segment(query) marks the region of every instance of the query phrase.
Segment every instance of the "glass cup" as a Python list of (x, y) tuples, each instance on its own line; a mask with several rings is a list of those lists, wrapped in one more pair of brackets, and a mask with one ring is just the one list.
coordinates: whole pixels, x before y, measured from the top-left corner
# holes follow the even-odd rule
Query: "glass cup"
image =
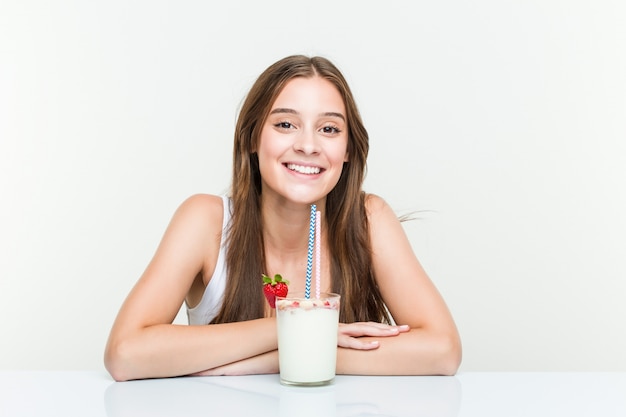
[(278, 351), (281, 383), (285, 385), (315, 386), (331, 384), (335, 376), (336, 364), (340, 295), (333, 293), (321, 293), (319, 298), (305, 298), (304, 293), (294, 293), (284, 297), (276, 297), (276, 316), (278, 336)]

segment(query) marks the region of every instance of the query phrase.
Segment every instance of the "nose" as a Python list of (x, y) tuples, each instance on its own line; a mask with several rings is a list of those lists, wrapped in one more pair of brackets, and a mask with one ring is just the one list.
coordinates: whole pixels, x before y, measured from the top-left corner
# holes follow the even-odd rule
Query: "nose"
[(303, 129), (297, 136), (294, 145), (294, 149), (299, 152), (309, 155), (319, 153), (319, 145), (315, 133), (312, 129)]

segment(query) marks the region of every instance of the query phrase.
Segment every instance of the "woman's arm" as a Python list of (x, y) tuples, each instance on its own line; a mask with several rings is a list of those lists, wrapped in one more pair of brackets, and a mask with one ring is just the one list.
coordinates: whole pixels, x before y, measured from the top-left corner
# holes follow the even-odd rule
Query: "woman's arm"
[(258, 374), (273, 374), (279, 372), (278, 350), (274, 350), (262, 354), (235, 362), (191, 374), (191, 376), (232, 376)]
[(222, 230), (223, 206), (220, 196), (196, 195), (184, 202), (175, 213), (151, 262), (123, 304), (112, 328), (105, 351), (105, 366), (115, 380), (123, 380), (184, 375), (216, 367), (259, 355), (277, 349), (275, 319), (268, 318), (236, 323), (199, 326), (171, 325), (176, 316), (196, 276), (211, 276), (218, 256)]
[(337, 374), (368, 375), (455, 375), (460, 362), (460, 348), (457, 340), (450, 340), (444, 335), (432, 334), (422, 329), (411, 329), (410, 331), (391, 337), (380, 338), (372, 337), (359, 338), (365, 341), (375, 341), (379, 344), (377, 349), (369, 350), (361, 350), (338, 348), (337, 359)]
[[(381, 338), (385, 338), (392, 337), (409, 330), (408, 326), (393, 326), (381, 323), (365, 322), (345, 324), (340, 323), (338, 333), (338, 349), (353, 349), (368, 350), (379, 348)], [(241, 375), (277, 373), (279, 370), (278, 351), (274, 350), (263, 354), (203, 371), (194, 373), (193, 376)], [(366, 356), (365, 360), (370, 360)]]
[(365, 337), (358, 339), (363, 342), (375, 341), (379, 342), (379, 348), (371, 350), (338, 349), (337, 372), (343, 374), (411, 375), (438, 374), (450, 375), (456, 373), (461, 360), (461, 342), (455, 323), (443, 299), (423, 269), (416, 257), (397, 217), (390, 207), (379, 197), (371, 195), (367, 201), (374, 271), (384, 301), (397, 324), (409, 326), (410, 330), (406, 332), (400, 332), (394, 337), (379, 338)]

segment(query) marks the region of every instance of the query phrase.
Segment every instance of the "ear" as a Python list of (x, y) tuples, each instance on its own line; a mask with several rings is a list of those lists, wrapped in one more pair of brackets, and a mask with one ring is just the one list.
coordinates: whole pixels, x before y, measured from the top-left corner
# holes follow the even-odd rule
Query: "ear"
[(345, 153), (343, 162), (349, 162), (349, 154), (347, 150), (346, 153)]

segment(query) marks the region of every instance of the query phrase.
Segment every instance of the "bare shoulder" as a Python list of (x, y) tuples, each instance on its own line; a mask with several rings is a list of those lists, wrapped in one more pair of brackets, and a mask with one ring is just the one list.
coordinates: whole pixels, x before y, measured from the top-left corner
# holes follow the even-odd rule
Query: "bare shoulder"
[(369, 222), (391, 217), (393, 218), (397, 218), (393, 210), (387, 202), (381, 197), (375, 194), (368, 193), (365, 198), (365, 206)]
[(188, 211), (192, 213), (202, 213), (209, 215), (223, 213), (223, 199), (219, 196), (208, 194), (194, 194), (183, 201), (178, 210), (179, 211)]
[(174, 215), (170, 226), (179, 227), (186, 229), (192, 229), (205, 236), (207, 232), (214, 232), (219, 233), (222, 228), (223, 212), (224, 210), (222, 197), (208, 194), (194, 194), (183, 201), (177, 209)]
[(381, 250), (381, 246), (385, 248), (389, 248), (393, 246), (402, 244), (406, 239), (405, 232), (397, 215), (390, 205), (380, 196), (373, 194), (367, 194), (365, 201), (365, 205), (368, 221), (372, 247), (375, 252), (382, 253), (388, 249)]
[(221, 218), (224, 208), (222, 197), (210, 194), (194, 194), (183, 201), (176, 211), (176, 216), (193, 217), (197, 220), (203, 219), (208, 220), (217, 217)]

